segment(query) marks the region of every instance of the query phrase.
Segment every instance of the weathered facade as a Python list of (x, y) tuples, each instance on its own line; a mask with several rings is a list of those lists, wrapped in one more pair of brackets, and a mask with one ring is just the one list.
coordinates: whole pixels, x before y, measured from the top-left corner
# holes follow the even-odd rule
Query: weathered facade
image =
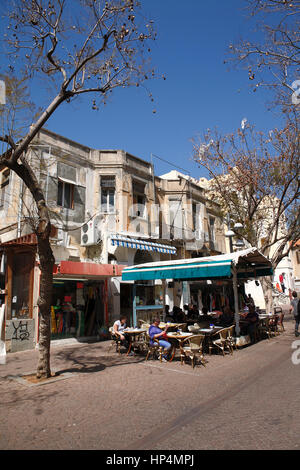
[[(130, 318), (132, 311), (132, 283), (121, 282), (121, 272), (124, 265), (186, 257), (204, 256), (225, 252), (225, 242), (223, 226), (219, 219), (217, 205), (207, 204), (204, 190), (196, 180), (176, 172), (159, 177), (154, 175), (152, 164), (121, 150), (97, 150), (86, 147), (47, 130), (43, 129), (39, 133), (30, 148), (30, 161), (43, 188), (47, 204), (51, 212), (52, 233), (51, 243), (55, 259), (52, 314), (52, 339), (73, 336), (101, 336), (103, 329), (122, 313), (126, 313)], [(6, 305), (7, 336), (13, 351), (13, 338), (24, 329), (22, 349), (30, 331), (31, 344), (38, 343), (38, 324), (39, 264), (33, 227), (35, 222), (35, 210), (30, 196), (19, 177), (3, 169), (1, 176), (0, 235), (2, 255), (1, 296)], [(158, 282), (140, 287), (140, 306), (155, 305), (159, 313), (165, 305), (181, 305), (189, 301), (194, 288), (186, 284), (180, 293), (179, 287), (171, 283)]]
[(293, 267), (294, 279), (294, 285), (297, 292), (300, 292), (300, 240), (298, 240), (298, 241), (294, 243), (291, 249), (291, 258)]

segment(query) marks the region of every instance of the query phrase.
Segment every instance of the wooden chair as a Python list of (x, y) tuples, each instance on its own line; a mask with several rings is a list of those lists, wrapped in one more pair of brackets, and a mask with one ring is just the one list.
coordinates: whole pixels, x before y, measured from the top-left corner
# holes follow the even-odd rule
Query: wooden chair
[(148, 352), (148, 347), (147, 342), (146, 331), (137, 336), (134, 340), (132, 344), (132, 348), (134, 351), (138, 351), (140, 353)]
[(150, 325), (149, 323), (145, 321), (140, 319), (139, 321), (138, 319), (139, 325), (139, 327), (144, 329), (146, 329), (144, 330), (149, 329)]
[(231, 326), (227, 328), (228, 332), (227, 340), (230, 346), (232, 353), (234, 348), (237, 350), (236, 340), (234, 335), (235, 333), (235, 325), (231, 325)]
[(115, 346), (116, 348), (116, 352), (118, 352), (118, 354), (121, 354), (121, 341), (118, 335), (115, 335), (114, 332), (113, 327), (110, 327), (109, 330), (110, 335), (112, 340), (110, 345), (109, 350), (113, 347)]
[(189, 332), (196, 334), (199, 333), (200, 327), (201, 326), (197, 327), (193, 325), (189, 325), (187, 328)]
[(185, 361), (186, 357), (190, 357), (192, 363), (192, 367), (195, 367), (197, 356), (200, 360), (200, 363), (205, 366), (205, 362), (203, 354), (203, 342), (206, 336), (202, 335), (194, 335), (187, 338), (180, 343), (181, 361), (182, 365)]
[(216, 347), (218, 351), (221, 350), (224, 357), (225, 355), (225, 348), (226, 350), (227, 348), (232, 355), (232, 349), (227, 339), (228, 337), (228, 328), (223, 328), (217, 332), (212, 335), (211, 341), (209, 347), (209, 354), (211, 354), (211, 351), (214, 346)]
[(272, 334), (270, 324), (270, 318), (266, 317), (268, 318), (262, 319), (260, 320), (258, 326), (258, 332), (261, 339), (262, 339), (267, 336), (269, 340), (272, 336)]
[(270, 319), (269, 324), (270, 330), (272, 335), (274, 336), (279, 335), (278, 325), (279, 317), (278, 315), (275, 315)]
[(280, 313), (279, 315), (278, 322), (278, 327), (280, 330), (280, 332), (284, 332), (285, 330), (283, 323), (284, 317), (284, 313)]
[(145, 345), (147, 353), (146, 357), (146, 361), (147, 361), (151, 353), (153, 358), (157, 356), (157, 354), (161, 363), (162, 361), (163, 350), (164, 348), (159, 345), (159, 341), (157, 339), (153, 339), (153, 344), (150, 344), (150, 337), (146, 332), (145, 337)]
[(285, 331), (283, 323), (284, 315), (283, 311), (281, 307), (275, 307), (274, 310), (274, 314), (277, 315), (278, 315), (278, 333), (280, 328), (281, 333)]

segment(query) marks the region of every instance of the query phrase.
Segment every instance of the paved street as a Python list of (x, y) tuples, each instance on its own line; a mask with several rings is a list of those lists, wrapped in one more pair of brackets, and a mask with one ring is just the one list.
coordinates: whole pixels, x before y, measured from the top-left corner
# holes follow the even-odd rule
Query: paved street
[(300, 422), (299, 418), (300, 366), (292, 362), (292, 344), (295, 340), (293, 329), (294, 323), (290, 317), (285, 323), (286, 331), (278, 337), (263, 341), (225, 356), (217, 355), (207, 356), (208, 361), (207, 367), (197, 366), (194, 370), (187, 364), (182, 367), (179, 360), (164, 364), (152, 360), (147, 362), (141, 357), (120, 357), (112, 350), (108, 351), (110, 342), (58, 346), (52, 347), (52, 370), (58, 371), (60, 380), (41, 385), (29, 386), (9, 377), (34, 372), (37, 359), (37, 351), (8, 354), (6, 365), (0, 365), (0, 391), (1, 395), (0, 412), (0, 449), (52, 449), (161, 450), (230, 449), (299, 449)]

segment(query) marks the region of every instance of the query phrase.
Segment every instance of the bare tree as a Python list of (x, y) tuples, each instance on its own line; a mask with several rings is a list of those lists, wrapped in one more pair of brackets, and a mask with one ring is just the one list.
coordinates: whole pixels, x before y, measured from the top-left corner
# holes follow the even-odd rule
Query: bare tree
[(286, 114), (292, 111), (294, 120), (296, 113), (299, 119), (300, 101), (300, 0), (289, 1), (285, 0), (246, 0), (247, 9), (251, 18), (257, 20), (257, 30), (260, 34), (254, 34), (255, 39), (246, 38), (229, 46), (232, 59), (239, 67), (244, 67), (247, 71), (249, 79), (254, 92), (261, 87), (268, 87), (272, 92), (271, 105), (279, 105)]
[[(229, 46), (230, 56), (229, 61), (239, 67), (246, 68), (253, 92), (265, 86), (271, 91), (269, 106), (279, 106), (285, 124), (282, 129), (274, 129), (266, 135), (257, 131), (243, 120), (241, 128), (232, 134), (221, 135), (217, 132), (208, 131), (204, 137), (194, 141), (194, 157), (201, 167), (206, 169), (211, 178), (210, 195), (220, 201), (224, 214), (230, 213), (233, 221), (242, 222), (244, 229), (241, 235), (253, 246), (257, 246), (272, 262), (274, 269), (288, 253), (290, 248), (289, 242), (300, 237), (299, 218), (299, 122), (300, 100), (300, 32), (299, 25), (300, 1), (272, 0), (244, 0), (251, 20), (256, 20), (256, 34)], [(267, 306), (272, 302), (270, 283), (265, 279), (263, 285)]]
[[(236, 235), (243, 238), (252, 246), (258, 247), (263, 254), (271, 260), (274, 270), (278, 264), (288, 253), (291, 247), (290, 241), (300, 238), (300, 217), (299, 198), (300, 194), (299, 161), (299, 152), (300, 146), (299, 131), (295, 122), (292, 127), (291, 123), (282, 130), (275, 129), (267, 135), (257, 131), (243, 120), (242, 127), (235, 133), (223, 136), (216, 132), (208, 131), (203, 138), (193, 139), (194, 158), (200, 167), (204, 168), (211, 178), (208, 193), (208, 197), (220, 203), (224, 218), (229, 214), (234, 222), (241, 222), (244, 229), (236, 231)], [(265, 280), (263, 284), (266, 302), (268, 306), (272, 300), (271, 285)]]
[(108, 96), (115, 88), (144, 85), (147, 80), (155, 76), (155, 71), (151, 69), (149, 41), (155, 39), (156, 35), (151, 21), (147, 22), (143, 16), (140, 4), (137, 0), (52, 0), (14, 0), (5, 2), (0, 6), (7, 19), (5, 51), (8, 71), (33, 83), (35, 79), (40, 79), (53, 90), (52, 98), (26, 132), (16, 139), (12, 127), (8, 125), (0, 140), (8, 145), (0, 158), (0, 168), (7, 167), (16, 173), (23, 181), (33, 197), (37, 212), (36, 232), (41, 273), (40, 294), (38, 302), (40, 316), (39, 345), (39, 359), (37, 369), (37, 377), (47, 377), (51, 376), (50, 361), (50, 313), (54, 259), (49, 240), (51, 228), (49, 210), (46, 204), (43, 190), (27, 157), (28, 147), (40, 129), (63, 103), (88, 94), (93, 94), (93, 109), (105, 102)]

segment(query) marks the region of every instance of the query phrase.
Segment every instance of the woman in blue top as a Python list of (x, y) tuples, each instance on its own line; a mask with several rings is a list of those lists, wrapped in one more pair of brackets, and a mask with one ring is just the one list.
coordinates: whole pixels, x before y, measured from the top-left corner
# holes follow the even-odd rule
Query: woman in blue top
[(163, 362), (167, 362), (167, 353), (170, 349), (171, 348), (171, 344), (165, 339), (167, 339), (166, 332), (168, 328), (167, 324), (163, 331), (159, 328), (160, 320), (159, 318), (155, 318), (152, 324), (149, 329), (150, 343), (152, 346), (154, 343), (153, 339), (157, 339), (159, 341), (159, 345), (163, 347), (164, 349)]

